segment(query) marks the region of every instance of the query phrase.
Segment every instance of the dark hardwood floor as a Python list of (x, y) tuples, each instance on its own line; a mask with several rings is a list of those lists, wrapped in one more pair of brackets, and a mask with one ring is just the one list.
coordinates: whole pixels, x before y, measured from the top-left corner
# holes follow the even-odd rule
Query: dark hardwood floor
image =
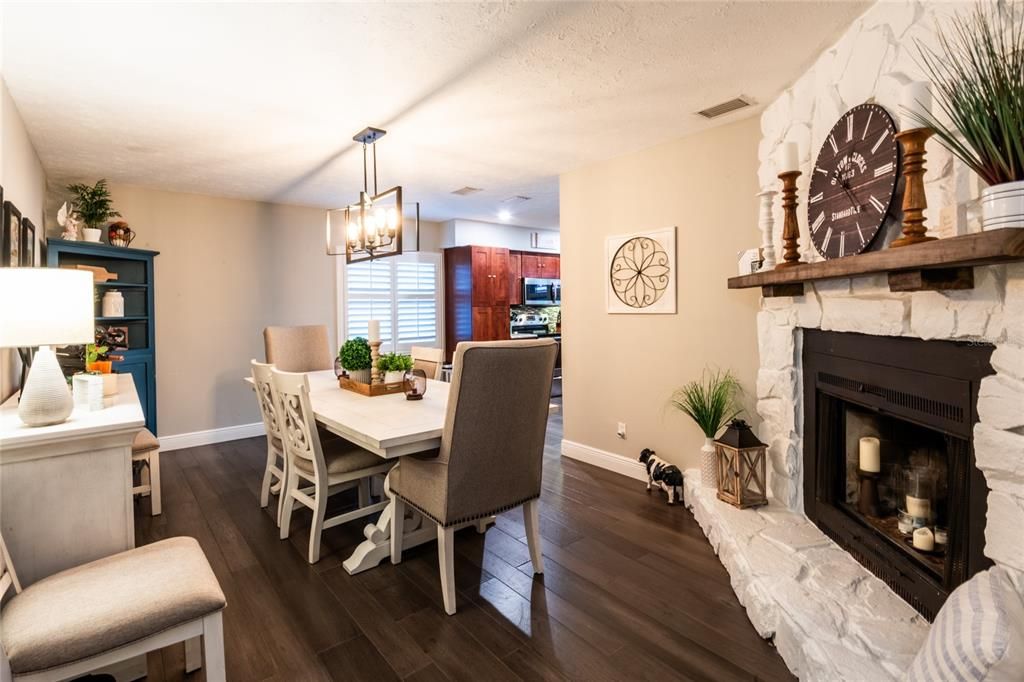
[[(136, 505), (136, 532), (138, 545), (181, 534), (199, 539), (226, 594), (225, 632), (228, 675), (231, 680), (477, 680), (792, 680), (777, 652), (757, 635), (730, 587), (729, 578), (690, 513), (681, 506), (667, 507), (663, 494), (646, 494), (643, 484), (560, 456), (561, 416), (555, 414), (549, 422), (541, 512), (545, 574), (533, 579), (520, 509), (502, 515), (483, 537), (470, 528), (456, 534), (458, 613), (450, 618), (443, 613), (435, 543), (407, 551), (397, 568), (386, 560), (378, 568), (350, 577), (339, 564), (362, 538), (363, 521), (333, 528), (324, 535), (321, 561), (312, 567), (305, 562), (310, 512), (296, 512), (289, 541), (280, 541), (270, 511), (258, 509), (257, 494), (266, 455), (262, 437), (162, 454), (163, 515), (151, 518), (147, 499)], [(184, 647), (180, 645), (149, 654), (149, 680), (203, 679), (202, 673), (184, 676)], [(352, 503), (341, 498), (332, 507)]]

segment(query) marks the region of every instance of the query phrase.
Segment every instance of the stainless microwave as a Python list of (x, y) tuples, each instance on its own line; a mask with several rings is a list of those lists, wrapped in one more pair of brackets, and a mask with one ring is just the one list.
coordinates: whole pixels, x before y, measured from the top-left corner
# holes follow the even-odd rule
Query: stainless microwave
[(537, 306), (559, 306), (561, 302), (561, 285), (559, 279), (534, 278), (523, 278), (523, 304)]

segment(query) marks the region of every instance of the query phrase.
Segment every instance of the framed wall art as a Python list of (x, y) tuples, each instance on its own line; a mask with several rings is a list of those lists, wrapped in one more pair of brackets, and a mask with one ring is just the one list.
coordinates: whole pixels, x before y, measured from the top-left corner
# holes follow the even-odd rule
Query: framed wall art
[(37, 248), (36, 233), (36, 229), (30, 218), (22, 217), (21, 236), (20, 261), (21, 267), (34, 267), (36, 264), (36, 254)]
[(15, 267), (21, 264), (20, 252), (22, 244), (21, 229), (21, 212), (9, 201), (4, 201), (3, 206), (3, 214), (2, 239), (0, 239), (0, 247), (2, 251), (0, 255), (0, 266), (8, 266)]
[(676, 227), (659, 230), (612, 236), (606, 239), (606, 311), (612, 313), (673, 314), (677, 312), (676, 242), (675, 237)]

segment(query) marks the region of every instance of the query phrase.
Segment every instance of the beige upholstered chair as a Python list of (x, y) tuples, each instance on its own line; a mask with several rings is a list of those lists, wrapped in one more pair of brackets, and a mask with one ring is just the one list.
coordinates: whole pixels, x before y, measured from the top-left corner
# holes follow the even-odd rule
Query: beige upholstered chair
[(151, 515), (155, 516), (160, 515), (162, 511), (161, 496), (159, 440), (147, 429), (143, 428), (136, 434), (132, 446), (132, 462), (144, 462), (144, 468), (140, 474), (140, 485), (133, 487), (132, 492), (138, 495), (150, 495), (151, 501)]
[(279, 370), (287, 372), (304, 372), (333, 369), (333, 355), (330, 349), (327, 328), (323, 325), (289, 327), (275, 326), (267, 327), (264, 331), (266, 362), (275, 365)]
[(4, 544), (0, 537), (0, 599), (12, 585), (16, 594), (2, 609), (0, 636), (4, 657), (0, 664), (0, 679), (21, 682), (38, 682), (70, 679), (184, 640), (188, 673), (202, 666), (202, 658), (195, 642), (202, 636), (207, 681), (222, 682), (226, 679), (222, 616), (227, 601), (197, 540), (187, 537), (176, 537), (106, 557), (47, 577), (22, 590)]
[(441, 379), (443, 361), (443, 350), (439, 348), (412, 346), (410, 352), (413, 363), (414, 369), (418, 369), (423, 370), (428, 379), (439, 380)]
[(391, 542), (392, 563), (399, 563), (406, 503), (437, 524), (442, 591), (446, 613), (455, 614), (453, 535), (456, 528), (522, 505), (534, 573), (543, 573), (538, 523), (538, 500), (541, 489), (542, 462), (551, 386), (557, 347), (553, 340), (460, 343), (456, 348), (447, 414), (439, 452), (433, 457), (406, 456), (392, 471), (388, 481), (396, 502), (392, 521)]
[(278, 493), (278, 503), (275, 517), (279, 526), (284, 496), (281, 492), (287, 475), (287, 458), (285, 457), (278, 417), (278, 407), (273, 397), (272, 378), (272, 364), (261, 363), (253, 359), (251, 363), (251, 370), (260, 411), (265, 429), (267, 441), (267, 458), (260, 493), (260, 508), (268, 507), (270, 492)]
[[(295, 502), (305, 505), (313, 511), (308, 554), (309, 564), (319, 561), (322, 530), (383, 510), (387, 505), (386, 501), (369, 504), (369, 478), (375, 475), (384, 474), (391, 468), (392, 463), (352, 443), (340, 438), (324, 443), (319, 436), (309, 398), (309, 385), (305, 374), (282, 372), (272, 368), (272, 385), (274, 398), (278, 407), (278, 421), (288, 462), (282, 513), (280, 521), (280, 539), (286, 539), (289, 535), (292, 510)], [(326, 520), (327, 500), (330, 494), (349, 488), (359, 484), (359, 508)], [(311, 483), (312, 487), (300, 487), (300, 479)]]

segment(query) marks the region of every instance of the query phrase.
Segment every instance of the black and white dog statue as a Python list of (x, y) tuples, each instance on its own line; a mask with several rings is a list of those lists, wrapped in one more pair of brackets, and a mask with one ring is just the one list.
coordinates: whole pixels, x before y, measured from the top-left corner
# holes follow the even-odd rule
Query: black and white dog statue
[(673, 505), (676, 500), (683, 502), (683, 474), (679, 468), (657, 457), (654, 450), (644, 448), (638, 460), (645, 465), (648, 477), (647, 489), (648, 493), (652, 489), (652, 485), (658, 486), (668, 494), (668, 504)]

